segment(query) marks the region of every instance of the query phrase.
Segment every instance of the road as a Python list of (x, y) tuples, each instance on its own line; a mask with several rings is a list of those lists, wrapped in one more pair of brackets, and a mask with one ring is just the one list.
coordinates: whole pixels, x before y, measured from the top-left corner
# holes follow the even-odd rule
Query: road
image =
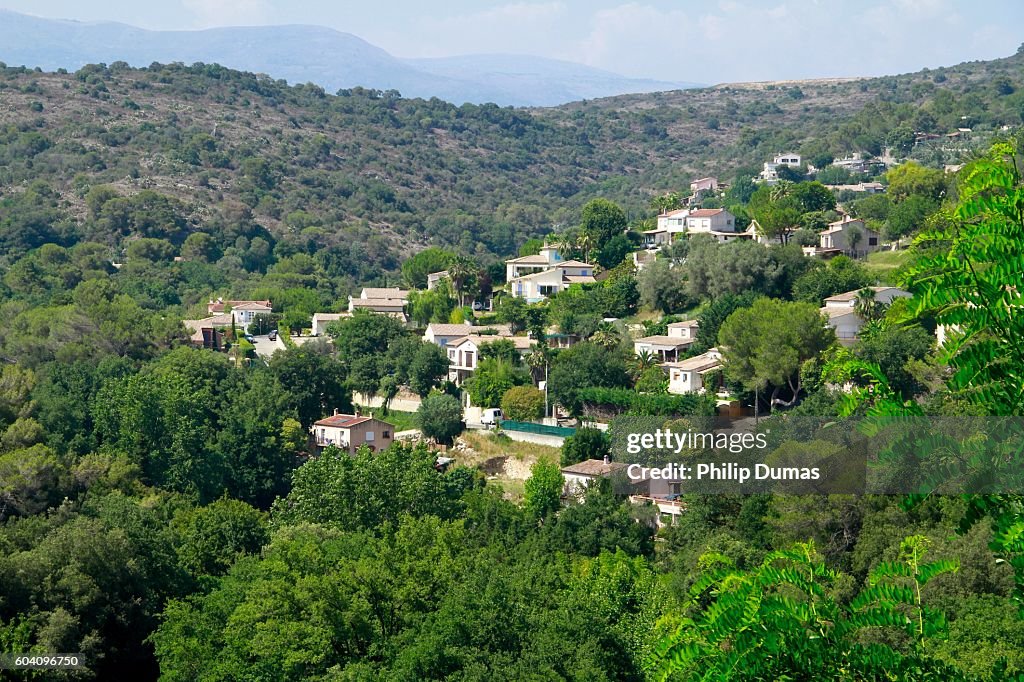
[(269, 339), (267, 335), (254, 336), (254, 344), (256, 353), (259, 357), (267, 359), (278, 349), (276, 342)]

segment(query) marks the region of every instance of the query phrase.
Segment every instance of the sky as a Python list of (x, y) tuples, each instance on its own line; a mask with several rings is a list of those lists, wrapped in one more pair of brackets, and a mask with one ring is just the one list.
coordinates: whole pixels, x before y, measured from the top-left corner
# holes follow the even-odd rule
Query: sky
[(480, 53), (517, 53), (569, 60), (635, 77), (707, 83), (894, 74), (1010, 55), (1024, 42), (1024, 3), (1019, 0), (687, 0), (521, 0), (443, 0), (380, 0), (357, 2), (346, 0), (105, 0), (0, 0), (0, 7), (38, 16), (89, 21), (117, 21), (149, 29), (194, 29), (225, 26), (299, 23), (321, 25), (352, 33), (400, 57), (433, 57)]

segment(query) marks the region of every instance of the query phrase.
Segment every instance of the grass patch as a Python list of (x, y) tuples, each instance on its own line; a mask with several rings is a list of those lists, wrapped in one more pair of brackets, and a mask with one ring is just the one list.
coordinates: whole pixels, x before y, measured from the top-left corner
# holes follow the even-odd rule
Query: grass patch
[(465, 463), (474, 466), (494, 457), (505, 456), (511, 457), (532, 463), (540, 459), (545, 459), (555, 462), (560, 462), (560, 448), (533, 443), (493, 438), (491, 432), (468, 430), (462, 433), (461, 437), (476, 453), (472, 460)]
[(869, 254), (864, 264), (865, 268), (872, 276), (876, 277), (882, 282), (889, 285), (893, 284), (891, 278), (895, 271), (907, 263), (910, 257), (910, 251), (905, 249), (898, 251), (877, 251)]
[(419, 428), (416, 413), (390, 410), (385, 414), (382, 408), (375, 408), (377, 409), (367, 410), (361, 409), (361, 413), (365, 413), (387, 422), (393, 424), (396, 432), (410, 430)]

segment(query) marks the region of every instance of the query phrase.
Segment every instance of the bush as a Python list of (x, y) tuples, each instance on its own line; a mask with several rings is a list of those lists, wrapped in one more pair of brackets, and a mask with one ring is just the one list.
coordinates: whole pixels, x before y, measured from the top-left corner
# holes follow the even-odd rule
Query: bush
[(707, 396), (691, 394), (683, 395), (657, 394), (641, 394), (629, 389), (619, 388), (589, 387), (578, 391), (577, 396), (587, 413), (592, 414), (612, 415), (625, 414), (636, 416), (714, 415), (714, 405)]
[(544, 416), (545, 398), (543, 391), (531, 386), (516, 386), (506, 391), (501, 400), (501, 408), (505, 418), (520, 421), (527, 421), (539, 419)]

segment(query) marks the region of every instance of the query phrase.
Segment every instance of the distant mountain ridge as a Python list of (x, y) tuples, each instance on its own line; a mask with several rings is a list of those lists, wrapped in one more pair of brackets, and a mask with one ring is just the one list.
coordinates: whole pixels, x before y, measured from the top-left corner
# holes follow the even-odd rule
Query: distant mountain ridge
[(492, 102), (502, 105), (529, 106), (553, 106), (583, 99), (695, 87), (693, 83), (675, 83), (631, 78), (576, 63), (521, 55), (476, 55), (431, 59), (400, 59), (354, 35), (319, 26), (297, 25), (219, 28), (196, 31), (152, 31), (114, 22), (82, 22), (40, 18), (0, 9), (0, 59), (10, 65), (75, 70), (89, 63), (124, 61), (134, 66), (145, 66), (153, 62), (217, 63), (230, 68), (267, 74), (294, 83), (314, 82), (330, 92), (358, 86), (383, 90), (396, 89), (406, 97), (438, 98), (458, 104)]

